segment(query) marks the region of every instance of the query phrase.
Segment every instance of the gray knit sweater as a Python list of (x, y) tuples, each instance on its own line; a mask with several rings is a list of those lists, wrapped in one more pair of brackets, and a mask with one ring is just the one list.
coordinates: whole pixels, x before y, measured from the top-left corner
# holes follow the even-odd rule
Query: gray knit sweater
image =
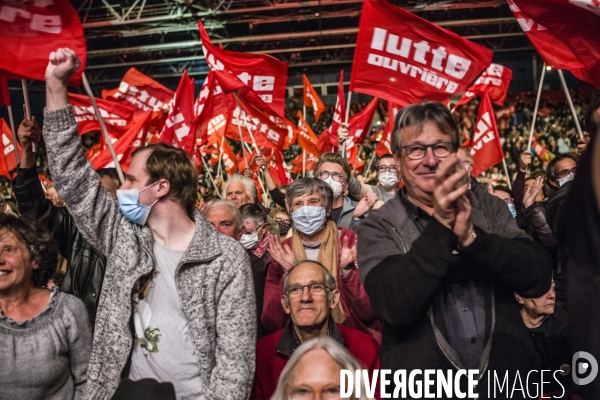
[(44, 399), (85, 399), (88, 363), (91, 349), (91, 329), (86, 310), (81, 300), (72, 295), (54, 291), (47, 307), (35, 317), (22, 323), (18, 323), (0, 314), (0, 399), (25, 399), (29, 400)]

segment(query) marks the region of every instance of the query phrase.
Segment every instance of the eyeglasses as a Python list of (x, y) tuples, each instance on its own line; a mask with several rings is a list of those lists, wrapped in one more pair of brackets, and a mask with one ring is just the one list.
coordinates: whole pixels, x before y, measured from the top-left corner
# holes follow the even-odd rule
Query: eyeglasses
[(575, 167), (571, 169), (566, 169), (556, 173), (556, 177), (559, 178), (563, 178), (567, 176), (572, 173), (576, 173), (576, 171), (577, 167)]
[(431, 148), (435, 157), (442, 158), (448, 157), (451, 154), (456, 151), (454, 143), (450, 142), (440, 142), (435, 144), (429, 145), (414, 144), (414, 145), (401, 146), (401, 149), (404, 149), (408, 158), (411, 160), (420, 160), (424, 158), (426, 154), (428, 149)]
[(397, 172), (397, 169), (395, 165), (388, 165), (390, 166), (384, 165), (382, 165), (377, 168), (378, 170), (378, 172), (385, 172), (387, 171), (395, 173)]
[(331, 176), (333, 180), (342, 183), (346, 180), (343, 174), (335, 172), (331, 172), (323, 170), (322, 170), (318, 172), (318, 176), (321, 180), (325, 180), (329, 178), (329, 176)]
[(340, 398), (340, 387), (332, 387), (319, 390), (314, 390), (311, 388), (301, 387), (303, 388), (292, 388), (289, 396), (289, 400), (313, 400), (316, 398), (316, 394), (319, 393), (321, 399), (328, 400), (336, 400)]
[(309, 292), (312, 296), (320, 296), (324, 295), (327, 290), (331, 289), (322, 283), (311, 283), (306, 285), (294, 285), (290, 286), (287, 290), (287, 294), (292, 298), (301, 296), (304, 291), (304, 288), (308, 288)]

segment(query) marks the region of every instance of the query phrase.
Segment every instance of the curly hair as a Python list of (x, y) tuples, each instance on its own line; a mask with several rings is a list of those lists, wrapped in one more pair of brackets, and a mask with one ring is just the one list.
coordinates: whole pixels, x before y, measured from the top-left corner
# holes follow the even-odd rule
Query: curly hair
[(58, 258), (58, 247), (51, 232), (39, 221), (28, 215), (24, 215), (20, 217), (4, 213), (0, 213), (0, 232), (7, 230), (13, 234), (17, 240), (24, 244), (30, 256), (31, 261), (36, 263), (38, 268), (33, 270), (31, 284), (35, 287), (45, 287), (55, 271)]

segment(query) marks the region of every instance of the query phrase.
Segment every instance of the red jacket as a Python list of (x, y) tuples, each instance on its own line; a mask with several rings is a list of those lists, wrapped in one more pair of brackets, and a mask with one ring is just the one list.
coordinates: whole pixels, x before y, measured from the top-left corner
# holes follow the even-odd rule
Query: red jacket
[[(291, 321), (285, 328), (257, 340), (256, 357), (256, 367), (255, 378), (250, 398), (252, 400), (269, 400), (276, 389), (279, 377), (292, 352), (290, 339)], [(342, 343), (347, 350), (357, 358), (364, 368), (369, 370), (369, 374), (372, 378), (373, 370), (380, 368), (379, 355), (379, 344), (368, 335), (357, 330), (338, 324), (334, 324), (335, 327), (331, 333), (331, 337)], [(376, 398), (379, 398), (379, 384), (376, 388)]]
[[(342, 267), (338, 266), (337, 282), (340, 293), (340, 299), (345, 315), (345, 325), (359, 330), (370, 335), (379, 343), (381, 343), (381, 323), (376, 319), (371, 307), (369, 298), (360, 279), (357, 268), (353, 267), (343, 278), (341, 274)], [(267, 264), (267, 275), (264, 294), (261, 321), (267, 330), (274, 332), (283, 328), (289, 319), (289, 315), (284, 312), (281, 300), (283, 294), (284, 270), (272, 257)], [(342, 227), (338, 227), (341, 231), (338, 243), (338, 259), (340, 259), (343, 240), (347, 237), (349, 247), (354, 246), (357, 238), (355, 233)], [(288, 238), (282, 244), (291, 247), (292, 239)]]

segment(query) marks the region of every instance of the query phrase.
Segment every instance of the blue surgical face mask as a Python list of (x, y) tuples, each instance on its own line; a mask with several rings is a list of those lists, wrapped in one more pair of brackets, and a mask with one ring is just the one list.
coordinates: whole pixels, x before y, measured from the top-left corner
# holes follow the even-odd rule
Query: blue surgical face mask
[(504, 199), (513, 218), (516, 218), (517, 216), (517, 212), (516, 207), (514, 203), (513, 199), (509, 198), (510, 199)]
[(139, 225), (145, 225), (152, 207), (159, 200), (157, 199), (152, 205), (148, 206), (139, 204), (139, 193), (158, 183), (158, 181), (153, 183), (141, 190), (135, 189), (117, 190), (117, 198), (120, 209), (126, 219)]
[(298, 231), (307, 235), (311, 235), (319, 231), (325, 225), (326, 219), (326, 211), (324, 207), (316, 206), (303, 206), (292, 213), (291, 216), (295, 227)]

